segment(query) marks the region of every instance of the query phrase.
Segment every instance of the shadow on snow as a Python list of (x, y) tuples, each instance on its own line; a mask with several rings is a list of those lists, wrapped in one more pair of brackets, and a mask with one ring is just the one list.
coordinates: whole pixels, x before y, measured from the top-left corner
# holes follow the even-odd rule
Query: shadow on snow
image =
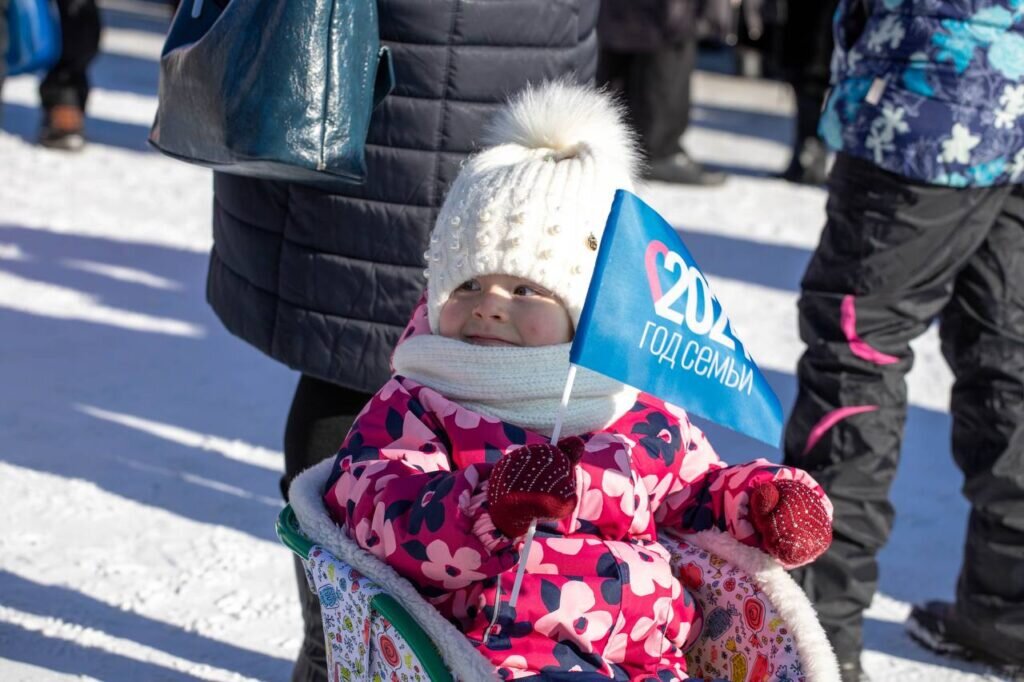
[[(146, 616), (121, 609), (64, 587), (40, 584), (0, 569), (0, 592), (4, 606), (45, 618), (59, 619), (64, 622), (98, 630), (108, 635), (137, 643), (195, 663), (205, 664), (258, 679), (286, 679), (291, 668), (291, 662), (203, 636)], [(192, 676), (152, 663), (147, 663), (102, 650), (53, 639), (43, 647), (30, 642), (34, 638), (47, 638), (41, 633), (22, 629), (12, 623), (0, 623), (0, 628), (8, 629), (7, 635), (0, 634), (0, 641), (7, 642), (3, 656), (49, 669), (78, 674), (94, 674), (111, 679), (128, 679), (193, 680)], [(49, 651), (44, 660), (30, 652), (41, 650)], [(23, 639), (26, 646), (13, 645)], [(25, 654), (25, 658), (18, 658), (18, 652)], [(117, 674), (122, 668), (126, 674)]]
[[(0, 363), (7, 388), (4, 402), (19, 408), (0, 417), (1, 458), (11, 464), (61, 476), (85, 479), (112, 493), (201, 522), (222, 525), (274, 542), (273, 522), (279, 505), (278, 470), (268, 468), (266, 453), (279, 451), (295, 375), (225, 332), (201, 297), (208, 256), (174, 249), (0, 226), (0, 245), (15, 245), (30, 261), (0, 260), (0, 270), (29, 282), (62, 287), (119, 310), (191, 323), (206, 331), (198, 338), (127, 329), (112, 322), (58, 318), (45, 309), (24, 312), (7, 307), (0, 308), (0, 328), (14, 331), (5, 335)], [(181, 284), (180, 291), (160, 290), (66, 267), (64, 258), (134, 268)], [(239, 446), (242, 460), (115, 420), (94, 417), (96, 410), (185, 430), (198, 442), (207, 437)], [(260, 462), (245, 461), (244, 453), (253, 447), (262, 448)]]

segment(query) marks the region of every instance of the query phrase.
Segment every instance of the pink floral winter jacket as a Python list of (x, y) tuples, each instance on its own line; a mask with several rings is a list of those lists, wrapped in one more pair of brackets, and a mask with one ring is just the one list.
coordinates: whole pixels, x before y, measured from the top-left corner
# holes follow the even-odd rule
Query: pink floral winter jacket
[(659, 528), (692, 532), (718, 527), (754, 547), (761, 541), (748, 518), (748, 493), (761, 482), (783, 478), (799, 479), (825, 497), (807, 473), (761, 461), (727, 467), (683, 412), (642, 394), (632, 409), (603, 431), (585, 435), (586, 449), (577, 471), (578, 507), (563, 521), (539, 524), (516, 609), (506, 604), (519, 558), (518, 545), (495, 529), (487, 512), (486, 489), (493, 464), (506, 452), (526, 444), (547, 442), (546, 437), (465, 409), (431, 389), (397, 375), (366, 406), (340, 450), (323, 498), (333, 517), (360, 544), (416, 584), (424, 596), (465, 633), (506, 679), (559, 671), (591, 671), (619, 680), (686, 680), (684, 652), (699, 635), (702, 623), (696, 604), (670, 570), (669, 555), (656, 539)]

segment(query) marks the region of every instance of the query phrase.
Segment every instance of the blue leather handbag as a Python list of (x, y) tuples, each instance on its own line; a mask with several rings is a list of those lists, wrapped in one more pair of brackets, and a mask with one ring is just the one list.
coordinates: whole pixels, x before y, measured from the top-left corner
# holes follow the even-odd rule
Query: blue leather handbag
[(8, 51), (5, 56), (8, 74), (12, 75), (45, 69), (55, 64), (61, 53), (61, 38), (59, 26), (59, 18), (56, 8), (50, 0), (10, 0), (7, 12), (9, 39)]
[(364, 150), (372, 110), (393, 86), (394, 77), (389, 52), (379, 43), (376, 0), (185, 0), (175, 15), (161, 55), (158, 110), (148, 141), (166, 155), (230, 173), (305, 183), (329, 189), (340, 184), (361, 183), (366, 174)]

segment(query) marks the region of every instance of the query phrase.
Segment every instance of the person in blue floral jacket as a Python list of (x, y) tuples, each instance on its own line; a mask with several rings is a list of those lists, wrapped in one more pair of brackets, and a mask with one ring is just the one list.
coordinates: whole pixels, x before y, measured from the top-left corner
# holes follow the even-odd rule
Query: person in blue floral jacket
[(1024, 671), (1024, 274), (1024, 0), (841, 0), (835, 17), (831, 91), (822, 114), (819, 134), (837, 154), (828, 182), (827, 223), (801, 284), (800, 331), (807, 348), (798, 367), (799, 392), (785, 437), (785, 463), (806, 469), (825, 487), (836, 508), (833, 547), (800, 576), (842, 661), (844, 681), (866, 680), (860, 665), (863, 614), (877, 588), (877, 553), (890, 534), (894, 513), (887, 496), (898, 464), (907, 400), (904, 378), (914, 359), (909, 343), (939, 319), (943, 353), (956, 377), (951, 397), (952, 453), (966, 480), (962, 489), (972, 507), (955, 603), (930, 602), (914, 608), (907, 623), (912, 635), (930, 647)]

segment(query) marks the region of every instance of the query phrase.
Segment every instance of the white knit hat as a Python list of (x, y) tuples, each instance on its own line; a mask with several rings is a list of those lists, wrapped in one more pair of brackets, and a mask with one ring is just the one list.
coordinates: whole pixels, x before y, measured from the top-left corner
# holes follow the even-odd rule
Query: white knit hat
[(468, 160), (454, 182), (441, 209), (426, 252), (428, 284), (428, 315), (432, 332), (438, 333), (440, 312), (452, 292), (464, 282), (477, 276), (503, 274), (526, 278), (555, 293), (577, 325), (595, 264), (597, 250), (616, 189), (633, 190), (637, 155), (633, 134), (625, 125), (620, 109), (603, 91), (558, 81), (522, 91), (501, 111), (485, 135), (486, 148)]

